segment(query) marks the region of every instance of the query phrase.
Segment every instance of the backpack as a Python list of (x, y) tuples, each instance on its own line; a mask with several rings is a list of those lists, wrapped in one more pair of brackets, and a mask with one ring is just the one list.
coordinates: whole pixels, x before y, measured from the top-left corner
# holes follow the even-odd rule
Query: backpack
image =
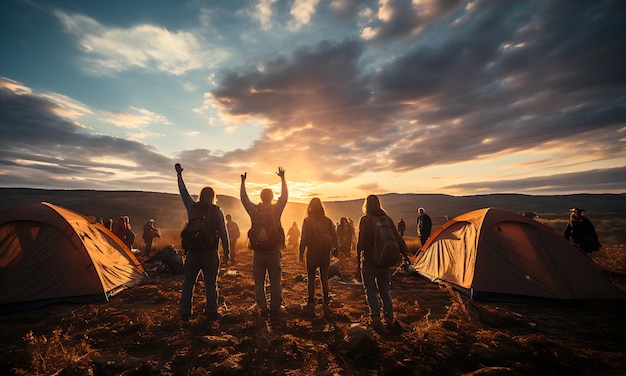
[(273, 206), (267, 205), (259, 204), (251, 217), (252, 227), (248, 232), (248, 236), (250, 241), (250, 247), (255, 251), (272, 251), (277, 249), (277, 245), (280, 243), (281, 239), (280, 235), (281, 231), (274, 216)]
[[(329, 231), (331, 230), (329, 225), (329, 220), (325, 217), (320, 218), (308, 217), (307, 220), (308, 228), (311, 231), (307, 237), (310, 243), (314, 244), (314, 248), (318, 249), (321, 251), (331, 250), (333, 248), (333, 244), (332, 237)], [(332, 231), (334, 231), (333, 227)]]
[(210, 209), (196, 204), (193, 210), (193, 214), (185, 227), (181, 232), (182, 246), (185, 250), (210, 250), (217, 249), (218, 234), (215, 228), (212, 224)]
[(395, 225), (388, 216), (379, 216), (377, 217), (373, 217), (374, 235), (374, 245), (372, 253), (372, 261), (375, 265), (382, 266), (393, 266), (397, 263), (400, 256), (400, 245), (396, 235)]

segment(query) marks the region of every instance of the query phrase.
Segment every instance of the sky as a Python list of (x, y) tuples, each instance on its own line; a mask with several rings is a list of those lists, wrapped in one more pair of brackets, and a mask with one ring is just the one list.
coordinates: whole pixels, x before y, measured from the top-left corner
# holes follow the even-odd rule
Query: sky
[(279, 191), (278, 165), (285, 169), (291, 201), (307, 202), (316, 196), (328, 201), (359, 199), (371, 194), (410, 193), (464, 195), (515, 193), (538, 195), (626, 192), (626, 1), (571, 1), (343, 0), (135, 1), (3, 0), (0, 4), (0, 187), (178, 192), (174, 164), (181, 163), (188, 190), (194, 195), (204, 186), (212, 186), (218, 194), (239, 197), (240, 175), (247, 171), (247, 186), (251, 199), (265, 186)]

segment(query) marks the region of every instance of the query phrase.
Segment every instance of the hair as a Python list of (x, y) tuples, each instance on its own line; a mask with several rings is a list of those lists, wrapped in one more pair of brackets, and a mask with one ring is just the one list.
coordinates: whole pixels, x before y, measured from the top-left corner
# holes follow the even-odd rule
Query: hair
[(368, 195), (364, 201), (364, 203), (362, 209), (364, 214), (373, 214), (379, 212), (377, 213), (383, 212), (381, 213), (386, 214), (379, 199), (376, 195)]
[(226, 214), (225, 218), (226, 220), (230, 220), (232, 219), (232, 215), (229, 213), (227, 214)]
[(321, 201), (318, 197), (313, 197), (310, 201), (307, 208), (307, 215), (310, 216), (325, 216), (325, 210), (323, 205)]
[(198, 201), (201, 204), (206, 205), (215, 204), (216, 201), (215, 196), (215, 191), (210, 187), (205, 187), (201, 190)]
[(343, 224), (347, 224), (349, 223), (347, 218), (345, 217), (341, 217), (340, 219), (340, 223)]
[(272, 190), (268, 188), (263, 188), (260, 194), (260, 197), (263, 203), (271, 203), (271, 202), (273, 199), (273, 192)]

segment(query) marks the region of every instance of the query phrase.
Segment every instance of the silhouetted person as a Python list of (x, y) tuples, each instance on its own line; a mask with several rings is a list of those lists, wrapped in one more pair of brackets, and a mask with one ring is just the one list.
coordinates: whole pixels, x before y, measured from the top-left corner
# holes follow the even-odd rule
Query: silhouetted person
[(315, 280), (317, 268), (319, 270), (319, 278), (322, 288), (324, 309), (327, 311), (329, 302), (329, 270), (332, 250), (337, 249), (338, 245), (337, 236), (334, 224), (331, 219), (326, 216), (324, 207), (320, 199), (315, 196), (310, 202), (307, 208), (307, 216), (304, 220), (302, 226), (302, 237), (299, 248), (299, 260), (303, 262), (303, 257), (306, 250), (307, 288), (308, 292), (307, 305), (309, 309), (314, 309), (315, 301)]
[(134, 246), (134, 243), (136, 235), (134, 231), (132, 229), (129, 216), (124, 216), (125, 226), (125, 230), (124, 241), (128, 248), (132, 250)]
[(145, 253), (148, 257), (151, 253), (152, 249), (152, 243), (154, 238), (160, 238), (159, 230), (155, 228), (155, 219), (150, 219), (144, 226), (143, 230), (142, 237), (145, 243)]
[(127, 244), (126, 241), (127, 226), (125, 218), (125, 216), (121, 216), (113, 222), (111, 230), (124, 244)]
[(175, 169), (177, 173), (179, 191), (187, 212), (189, 222), (202, 218), (208, 218), (208, 222), (211, 227), (211, 238), (207, 239), (202, 248), (196, 249), (185, 249), (184, 279), (181, 297), (180, 315), (183, 322), (188, 321), (192, 313), (192, 304), (193, 290), (201, 270), (204, 277), (206, 300), (206, 315), (209, 320), (214, 320), (218, 318), (218, 302), (217, 279), (220, 262), (218, 243), (220, 239), (223, 247), (224, 257), (228, 262), (230, 252), (228, 236), (222, 211), (216, 204), (215, 191), (210, 187), (203, 187), (196, 202), (188, 192), (182, 177), (183, 169), (180, 164), (176, 164)]
[(375, 195), (369, 195), (365, 200), (363, 206), (363, 212), (365, 215), (360, 219), (357, 247), (357, 260), (360, 264), (362, 282), (365, 289), (366, 298), (369, 308), (371, 321), (374, 327), (380, 327), (381, 323), (381, 312), (378, 297), (379, 294), (382, 301), (385, 320), (388, 327), (392, 326), (394, 317), (392, 298), (390, 293), (391, 277), (391, 271), (389, 266), (380, 266), (373, 261), (373, 256), (375, 241), (375, 231), (374, 226), (379, 217), (384, 216), (390, 222), (400, 249), (400, 253), (403, 257), (405, 262), (409, 262), (406, 245), (392, 221), (387, 215), (380, 202), (379, 198)]
[(282, 309), (282, 298), (281, 275), (282, 271), (281, 260), (281, 250), (285, 248), (285, 238), (280, 219), (287, 202), (288, 196), (287, 184), (285, 178), (285, 170), (279, 166), (277, 174), (281, 179), (281, 194), (276, 203), (272, 203), (274, 195), (271, 189), (266, 188), (261, 191), (260, 196), (262, 202), (257, 205), (251, 202), (246, 191), (245, 184), (247, 173), (241, 174), (240, 199), (251, 220), (251, 228), (248, 234), (250, 245), (253, 250), (253, 274), (255, 285), (254, 290), (257, 307), (263, 316), (268, 313), (268, 304), (265, 294), (265, 275), (269, 274), (270, 286), (270, 310), (274, 313), (280, 313)]
[(229, 238), (230, 252), (230, 260), (232, 265), (235, 265), (236, 247), (237, 241), (240, 236), (240, 230), (238, 224), (232, 220), (232, 214), (226, 214), (226, 225), (228, 233)]
[(403, 220), (403, 218), (401, 218), (397, 225), (398, 230), (401, 236), (404, 236), (404, 232), (406, 231), (406, 224)]
[(288, 246), (289, 248), (298, 249), (300, 240), (301, 233), (299, 229), (298, 228), (296, 221), (293, 221), (292, 225), (289, 229), (287, 233), (288, 242)]
[(600, 249), (601, 245), (594, 227), (590, 220), (584, 216), (584, 209), (578, 208), (572, 208), (570, 211), (570, 220), (566, 226), (564, 233), (565, 238), (569, 240), (583, 250), (586, 254), (591, 255), (592, 252)]
[(426, 242), (431, 234), (432, 223), (431, 219), (429, 215), (425, 213), (424, 208), (420, 207), (417, 211), (417, 217), (416, 221), (417, 225), (417, 234), (420, 239), (421, 245), (422, 247)]
[(340, 222), (336, 229), (337, 236), (338, 240), (338, 253), (339, 257), (344, 257), (349, 258), (351, 255), (351, 251), (353, 247), (354, 231), (354, 227), (350, 225), (346, 217), (341, 217)]

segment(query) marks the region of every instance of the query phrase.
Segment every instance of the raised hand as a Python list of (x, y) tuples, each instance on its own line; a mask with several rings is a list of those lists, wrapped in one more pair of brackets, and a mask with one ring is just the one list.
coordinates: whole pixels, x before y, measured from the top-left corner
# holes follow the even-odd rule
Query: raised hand
[(180, 163), (176, 163), (175, 165), (175, 169), (178, 174), (182, 173), (183, 169), (184, 168), (182, 168)]
[(244, 172), (241, 176), (242, 183), (243, 181), (244, 183), (247, 177), (247, 172)]
[(283, 167), (279, 166), (278, 169), (277, 175), (282, 178), (284, 178), (285, 172), (285, 171)]

